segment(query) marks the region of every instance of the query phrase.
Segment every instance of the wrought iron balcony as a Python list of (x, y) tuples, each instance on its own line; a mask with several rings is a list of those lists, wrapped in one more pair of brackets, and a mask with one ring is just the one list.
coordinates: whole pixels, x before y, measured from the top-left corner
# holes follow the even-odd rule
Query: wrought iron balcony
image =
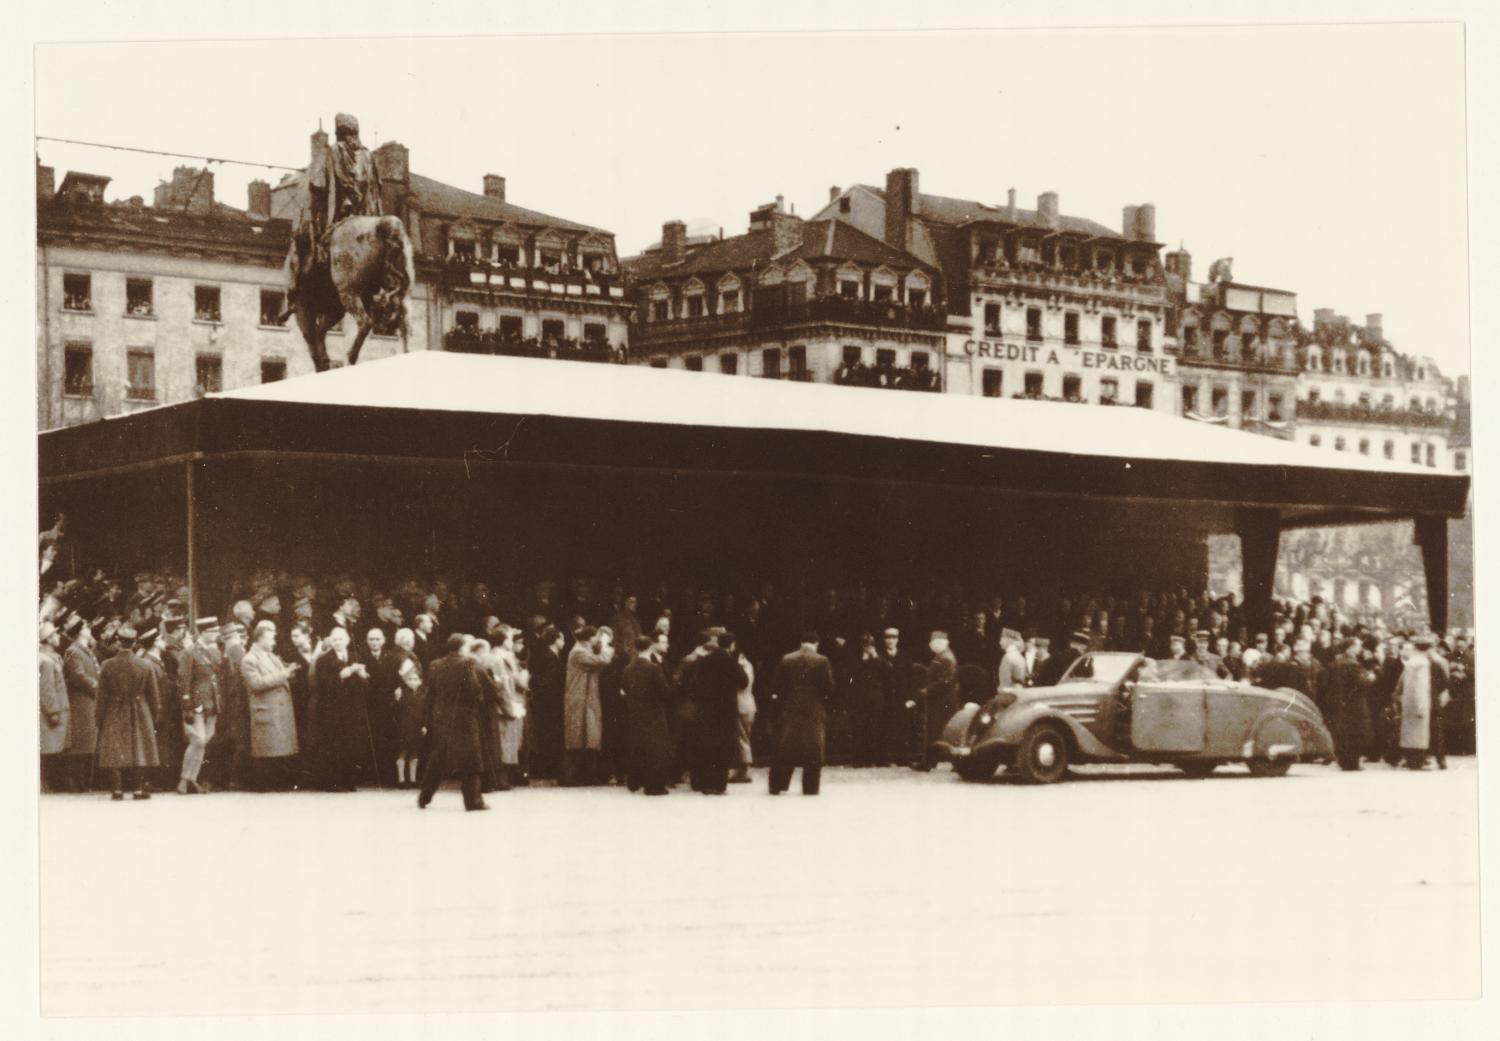
[(781, 307), (761, 307), (719, 314), (646, 321), (636, 326), (632, 334), (634, 340), (644, 343), (687, 338), (696, 335), (712, 335), (826, 322), (941, 333), (946, 329), (947, 315), (942, 307), (914, 307), (893, 302), (857, 300), (831, 296)]
[(1300, 419), (1436, 429), (1452, 426), (1452, 420), (1443, 413), (1413, 410), (1354, 405), (1336, 402), (1298, 400), (1296, 407), (1296, 416)]

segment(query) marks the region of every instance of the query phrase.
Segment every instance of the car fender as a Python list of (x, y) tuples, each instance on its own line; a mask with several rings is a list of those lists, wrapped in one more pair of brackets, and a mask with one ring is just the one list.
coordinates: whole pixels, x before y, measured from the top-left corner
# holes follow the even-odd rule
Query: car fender
[(1333, 739), (1316, 705), (1304, 695), (1289, 688), (1281, 688), (1276, 693), (1286, 695), (1285, 703), (1269, 706), (1256, 720), (1246, 737), (1244, 748), (1245, 759), (1253, 755), (1259, 732), (1270, 720), (1284, 720), (1295, 728), (1301, 743), (1300, 758), (1312, 760), (1330, 760), (1334, 754)]
[(967, 742), (969, 729), (975, 716), (979, 713), (981, 706), (973, 703), (969, 703), (960, 708), (949, 720), (945, 726), (940, 741), (950, 749), (964, 746)]
[(1072, 737), (1074, 746), (1081, 755), (1089, 758), (1112, 759), (1121, 758), (1121, 753), (1103, 743), (1088, 729), (1065, 713), (1039, 702), (1021, 702), (1002, 713), (982, 740), (976, 742), (976, 751), (992, 744), (1013, 747), (1019, 745), (1028, 730), (1038, 722), (1054, 722), (1063, 726)]

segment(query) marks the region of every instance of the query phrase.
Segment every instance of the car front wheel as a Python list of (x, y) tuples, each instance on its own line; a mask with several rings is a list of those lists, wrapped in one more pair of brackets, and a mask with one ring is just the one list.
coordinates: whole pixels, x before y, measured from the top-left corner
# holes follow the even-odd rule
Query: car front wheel
[(971, 757), (954, 761), (955, 772), (966, 782), (977, 782), (986, 780), (994, 775), (997, 764), (992, 758), (984, 757), (979, 758)]
[(1015, 764), (1020, 777), (1024, 782), (1036, 784), (1054, 783), (1061, 780), (1067, 772), (1069, 754), (1067, 736), (1056, 724), (1039, 724), (1028, 732), (1017, 752)]
[(1219, 764), (1215, 761), (1189, 761), (1176, 764), (1188, 777), (1198, 779), (1206, 778), (1211, 775)]

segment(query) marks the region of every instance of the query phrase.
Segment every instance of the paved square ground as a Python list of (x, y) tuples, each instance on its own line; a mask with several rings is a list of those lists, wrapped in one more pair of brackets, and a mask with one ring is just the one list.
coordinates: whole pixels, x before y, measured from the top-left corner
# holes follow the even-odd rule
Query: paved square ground
[(764, 772), (720, 798), (680, 790), (656, 800), (614, 789), (531, 789), (490, 795), (491, 811), (466, 815), (453, 789), (419, 813), (409, 792), (160, 795), (145, 803), (111, 803), (106, 796), (43, 796), (40, 809), (42, 1006), (45, 1015), (222, 1014), (498, 1010), (1408, 999), (1476, 996), (1480, 985), (1476, 768), (1472, 760), (1455, 760), (1447, 773), (1299, 766), (1283, 779), (1253, 779), (1239, 767), (1199, 782), (1166, 768), (1086, 769), (1056, 787), (961, 783), (946, 767), (926, 776), (903, 770), (827, 770), (820, 797), (767, 795)]

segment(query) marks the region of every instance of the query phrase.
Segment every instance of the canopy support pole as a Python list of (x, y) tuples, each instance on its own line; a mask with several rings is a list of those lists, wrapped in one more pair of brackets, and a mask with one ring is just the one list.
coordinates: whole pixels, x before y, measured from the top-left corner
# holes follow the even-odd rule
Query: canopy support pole
[(1441, 635), (1446, 632), (1449, 605), (1448, 570), (1448, 533), (1447, 518), (1435, 515), (1419, 515), (1415, 520), (1415, 540), (1421, 550), (1426, 586), (1430, 626), (1434, 633)]
[(1241, 508), (1235, 511), (1235, 530), (1241, 541), (1244, 612), (1252, 639), (1259, 632), (1269, 632), (1274, 616), (1272, 601), (1281, 529), (1281, 517), (1279, 509)]
[(186, 578), (188, 590), (188, 598), (187, 609), (189, 621), (189, 631), (194, 632), (198, 613), (196, 597), (197, 591), (196, 528), (195, 461), (189, 458), (184, 464), (185, 479), (186, 539)]

